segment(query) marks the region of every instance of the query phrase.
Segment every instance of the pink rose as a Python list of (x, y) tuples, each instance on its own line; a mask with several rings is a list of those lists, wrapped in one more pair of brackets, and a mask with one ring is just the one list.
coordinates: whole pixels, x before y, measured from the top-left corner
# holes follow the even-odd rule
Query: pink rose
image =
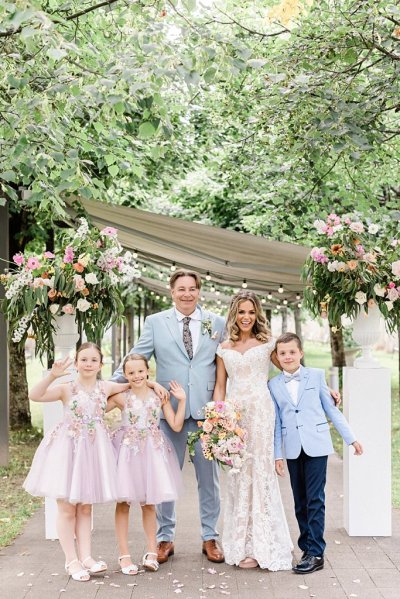
[(116, 236), (118, 231), (116, 228), (112, 227), (105, 227), (104, 229), (100, 231), (100, 234), (111, 237)]
[(203, 431), (207, 433), (210, 433), (212, 431), (213, 427), (211, 423), (207, 420), (205, 420), (203, 424)]
[(364, 228), (364, 225), (360, 222), (354, 222), (350, 223), (349, 227), (352, 231), (356, 233), (360, 233), (363, 232)]
[(392, 265), (392, 274), (396, 277), (400, 277), (400, 259), (399, 261), (393, 262)]
[(26, 265), (28, 269), (33, 270), (40, 268), (41, 265), (37, 257), (31, 257), (29, 258), (28, 259)]
[(18, 253), (13, 256), (13, 261), (19, 266), (20, 266), (24, 263), (25, 259), (23, 254), (22, 253)]
[(53, 252), (47, 251), (45, 252), (44, 252), (43, 256), (45, 257), (43, 258), (49, 259), (53, 259), (55, 258), (55, 254), (51, 253)]
[(69, 314), (70, 315), (74, 314), (74, 307), (70, 304), (66, 304), (62, 309), (62, 310), (65, 314)]
[(79, 290), (80, 291), (84, 289), (86, 285), (85, 282), (85, 281), (82, 276), (78, 274), (79, 275), (74, 275), (73, 279), (74, 279), (75, 290)]
[(72, 247), (70, 246), (69, 246), (65, 248), (65, 251), (63, 261), (65, 263), (72, 263), (74, 259), (74, 252)]
[(392, 302), (396, 301), (399, 297), (399, 295), (397, 289), (393, 287), (394, 288), (390, 288), (387, 293), (387, 298)]

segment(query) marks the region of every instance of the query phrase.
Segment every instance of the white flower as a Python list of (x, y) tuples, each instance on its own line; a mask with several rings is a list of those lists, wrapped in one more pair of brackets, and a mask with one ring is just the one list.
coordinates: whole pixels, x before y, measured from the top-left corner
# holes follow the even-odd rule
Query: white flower
[(396, 288), (389, 288), (387, 292), (387, 296), (391, 303), (395, 301), (399, 298), (399, 294)]
[(355, 301), (361, 305), (363, 305), (367, 300), (367, 296), (364, 292), (360, 291), (358, 291), (355, 296)]
[(55, 278), (53, 275), (51, 278), (47, 279), (43, 279), (43, 281), (44, 285), (49, 287), (50, 288), (54, 288), (54, 284)]
[(91, 259), (89, 255), (90, 254), (83, 254), (79, 255), (77, 262), (83, 266), (84, 267), (86, 267), (89, 263)]
[(342, 261), (338, 261), (336, 266), (336, 270), (339, 272), (344, 272), (349, 269), (346, 263)]
[(339, 224), (332, 227), (334, 233), (335, 233), (343, 229), (343, 225), (341, 224)]
[(325, 231), (326, 223), (322, 220), (319, 219), (314, 221), (313, 225), (316, 229), (318, 233), (323, 234)]
[(82, 298), (78, 300), (76, 307), (79, 311), (84, 312), (86, 312), (91, 306), (90, 302), (83, 298)]
[(352, 231), (356, 233), (360, 233), (363, 232), (364, 228), (364, 225), (360, 222), (354, 222), (350, 223), (349, 227)]
[(57, 313), (59, 309), (59, 304), (54, 304), (50, 305), (49, 309), (50, 311), (53, 315)]
[(390, 301), (386, 301), (385, 304), (386, 305), (389, 312), (393, 309), (393, 302)]
[(79, 219), (81, 224), (77, 230), (74, 236), (74, 239), (81, 238), (85, 237), (88, 233), (89, 232), (89, 228), (87, 220), (85, 218), (81, 218)]
[(335, 272), (337, 269), (338, 262), (339, 261), (335, 260), (331, 262), (328, 262), (327, 267), (330, 272)]
[(400, 259), (399, 261), (393, 262), (392, 265), (392, 274), (396, 277), (400, 277)]
[(375, 284), (374, 287), (374, 291), (376, 295), (380, 297), (384, 297), (386, 292), (385, 288), (380, 286), (379, 284)]
[(89, 273), (84, 276), (86, 283), (91, 284), (98, 284), (99, 282), (95, 273)]
[(372, 234), (376, 234), (379, 231), (380, 227), (379, 225), (372, 223), (371, 223), (368, 228), (368, 233)]

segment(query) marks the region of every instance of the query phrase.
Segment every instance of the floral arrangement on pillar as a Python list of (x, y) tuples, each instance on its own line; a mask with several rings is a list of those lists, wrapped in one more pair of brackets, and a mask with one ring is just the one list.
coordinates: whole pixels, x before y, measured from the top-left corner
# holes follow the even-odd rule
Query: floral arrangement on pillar
[(57, 317), (64, 315), (74, 315), (79, 333), (84, 332), (88, 340), (100, 342), (107, 327), (122, 317), (124, 310), (122, 299), (122, 291), (124, 286), (140, 275), (134, 265), (135, 261), (131, 253), (124, 251), (117, 238), (117, 230), (110, 226), (101, 230), (89, 225), (85, 218), (79, 218), (80, 225), (76, 231), (69, 229), (63, 234), (57, 249), (53, 252), (45, 251), (40, 255), (21, 253), (14, 255), (14, 267), (0, 277), (0, 281), (5, 289), (5, 298), (1, 303), (1, 309), (9, 323), (9, 335), (13, 343), (24, 345), (28, 335), (36, 339), (36, 353), (41, 357), (46, 354), (53, 356), (54, 352), (53, 336)]
[(317, 219), (314, 223), (320, 244), (312, 249), (303, 269), (303, 278), (307, 284), (304, 294), (305, 304), (315, 316), (327, 317), (334, 332), (340, 327), (342, 314), (354, 319), (361, 311), (366, 312), (377, 307), (385, 320), (388, 330), (392, 333), (400, 324), (400, 239), (390, 234), (391, 222), (386, 220), (379, 224), (368, 222), (350, 216), (340, 217), (335, 214), (330, 214), (325, 221)]

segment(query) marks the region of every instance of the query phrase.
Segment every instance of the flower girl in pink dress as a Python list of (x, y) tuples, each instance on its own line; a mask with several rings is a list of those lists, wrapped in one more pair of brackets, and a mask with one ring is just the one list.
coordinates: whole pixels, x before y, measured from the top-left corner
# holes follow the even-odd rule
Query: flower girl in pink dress
[(44, 437), (35, 454), (30, 471), (23, 485), (26, 491), (33, 495), (55, 498), (58, 506), (57, 527), (60, 543), (65, 555), (65, 568), (75, 581), (89, 581), (90, 575), (105, 571), (107, 567), (106, 562), (94, 560), (91, 556), (91, 524), (92, 504), (115, 501), (117, 496), (115, 453), (104, 418), (108, 397), (127, 388), (128, 384), (99, 381), (97, 376), (101, 369), (103, 361), (100, 349), (94, 343), (83, 343), (77, 351), (75, 363), (78, 374), (75, 382), (49, 386), (58, 378), (67, 374), (72, 362), (69, 357), (54, 363), (50, 373), (32, 389), (29, 396), (32, 401), (50, 402), (61, 400), (64, 405), (64, 416), (62, 421)]
[(130, 502), (139, 503), (142, 509), (142, 521), (147, 543), (147, 551), (143, 557), (143, 565), (146, 570), (154, 571), (158, 570), (156, 531), (157, 527), (155, 505), (163, 502), (176, 500), (181, 488), (181, 471), (174, 448), (159, 427), (160, 416), (162, 410), (170, 427), (177, 432), (181, 430), (184, 422), (186, 397), (183, 387), (174, 381), (170, 382), (170, 391), (178, 402), (176, 414), (169, 400), (163, 402), (149, 389), (147, 384), (149, 370), (147, 359), (140, 354), (129, 354), (123, 364), (124, 375), (130, 384), (130, 389), (109, 399), (107, 410), (118, 406), (122, 412), (122, 425), (112, 436), (118, 456), (117, 477), (117, 488), (118, 500), (115, 517), (116, 533), (120, 554), (119, 561), (122, 573), (129, 575), (137, 574), (138, 568), (132, 562), (128, 547), (128, 531)]

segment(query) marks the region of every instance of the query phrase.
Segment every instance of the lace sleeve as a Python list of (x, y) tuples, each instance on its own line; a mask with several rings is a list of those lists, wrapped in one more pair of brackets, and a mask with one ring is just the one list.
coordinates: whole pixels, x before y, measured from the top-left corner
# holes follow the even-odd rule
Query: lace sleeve
[(224, 351), (221, 345), (222, 344), (219, 344), (216, 351), (216, 355), (217, 355), (222, 358), (223, 354), (223, 350)]

